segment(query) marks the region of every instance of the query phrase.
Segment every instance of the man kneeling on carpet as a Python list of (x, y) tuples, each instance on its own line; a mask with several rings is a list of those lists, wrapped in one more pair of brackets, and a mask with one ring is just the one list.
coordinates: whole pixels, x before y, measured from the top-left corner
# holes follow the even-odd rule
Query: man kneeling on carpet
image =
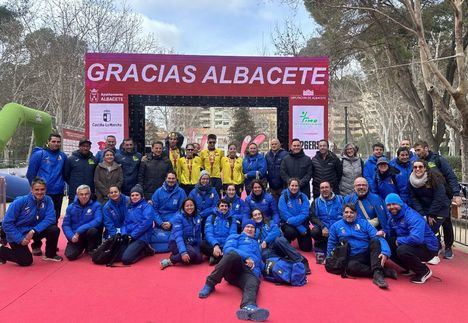
[(432, 231), (428, 224), (420, 214), (411, 208), (395, 193), (390, 193), (385, 200), (389, 216), (389, 232), (387, 236), (387, 240), (392, 251), (392, 260), (403, 268), (402, 275), (413, 275), (410, 281), (417, 284), (423, 284), (432, 276), (432, 272), (427, 265), (421, 262), (427, 262), (437, 255), (439, 247), (438, 239)]
[(344, 273), (358, 277), (373, 277), (373, 283), (382, 288), (387, 288), (388, 285), (384, 278), (384, 276), (396, 279), (397, 274), (394, 269), (384, 268), (385, 262), (391, 254), (390, 249), (385, 239), (377, 235), (377, 230), (364, 218), (357, 218), (357, 214), (355, 206), (351, 202), (344, 205), (343, 219), (336, 222), (330, 227), (327, 249), (327, 257), (326, 262), (331, 261), (332, 253), (336, 252), (335, 248), (346, 240), (349, 246), (348, 259)]
[(65, 251), (65, 255), (69, 261), (76, 260), (86, 249), (91, 255), (100, 244), (102, 239), (102, 220), (103, 220), (101, 204), (91, 199), (91, 188), (87, 185), (79, 185), (76, 190), (76, 196), (74, 202), (68, 205), (62, 226), (63, 231), (68, 241)]
[(60, 230), (55, 223), (56, 219), (53, 202), (51, 198), (46, 195), (46, 184), (44, 180), (36, 177), (32, 182), (31, 188), (31, 192), (27, 195), (16, 198), (9, 207), (5, 215), (3, 222), (3, 228), (6, 234), (6, 239), (10, 247), (9, 248), (0, 244), (0, 265), (8, 261), (14, 262), (21, 266), (30, 266), (33, 262), (33, 258), (28, 246), (33, 240), (32, 248), (45, 238), (46, 242), (45, 255), (42, 259), (59, 262), (63, 259), (56, 254), (57, 246)]
[(240, 309), (236, 312), (237, 318), (242, 320), (263, 321), (267, 319), (269, 315), (269, 310), (257, 307), (256, 302), (260, 280), (261, 271), (263, 266), (260, 247), (255, 237), (255, 222), (250, 219), (243, 221), (243, 232), (240, 234), (234, 234), (229, 236), (224, 247), (224, 256), (216, 266), (214, 270), (207, 278), (204, 286), (199, 293), (199, 298), (207, 298), (215, 289), (215, 285), (219, 284), (223, 278), (229, 283), (242, 289), (243, 293)]

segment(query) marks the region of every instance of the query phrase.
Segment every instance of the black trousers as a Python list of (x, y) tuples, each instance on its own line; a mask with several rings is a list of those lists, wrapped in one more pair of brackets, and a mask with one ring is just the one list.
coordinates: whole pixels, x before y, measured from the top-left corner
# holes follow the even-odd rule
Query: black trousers
[(443, 233), (444, 237), (445, 249), (450, 248), (453, 246), (454, 240), (454, 233), (453, 226), (450, 214), (442, 223)]
[(307, 252), (312, 250), (312, 242), (311, 237), (310, 230), (307, 226), (307, 230), (306, 234), (302, 235), (301, 235), (295, 227), (288, 224), (284, 224), (283, 226), (282, 224), (282, 229), (284, 236), (288, 241), (289, 243), (294, 240), (297, 239), (300, 250), (305, 251)]
[(215, 189), (220, 196), (221, 196), (222, 185), (222, 181), (221, 178), (213, 177), (211, 177), (211, 184)]
[(317, 225), (311, 229), (311, 236), (314, 240), (314, 248), (315, 252), (327, 253), (327, 249), (328, 237), (324, 237), (322, 234), (322, 228)]
[(186, 184), (180, 184), (180, 187), (183, 189), (187, 196), (188, 196), (195, 186), (196, 185)]
[[(190, 258), (190, 264), (200, 264), (202, 261), (202, 256), (198, 247), (193, 246), (189, 244), (186, 244), (186, 251)], [(179, 250), (175, 241), (170, 241), (169, 243), (169, 247), (171, 252), (170, 259), (172, 263), (180, 263), (185, 264), (182, 259), (182, 255)]]
[[(24, 246), (20, 244), (13, 243), (9, 243), (10, 248), (3, 246), (0, 249), (0, 257), (8, 261), (14, 262), (21, 266), (30, 266), (33, 262), (33, 257), (31, 252), (28, 246)], [(35, 242), (45, 238), (46, 240), (46, 248), (45, 252), (47, 257), (51, 258), (56, 255), (56, 251), (58, 240), (60, 233), (60, 229), (55, 225), (51, 225), (43, 231), (39, 233), (37, 231), (33, 236), (34, 243)]]
[(229, 283), (238, 287), (243, 291), (242, 299), (240, 306), (241, 308), (247, 305), (256, 305), (256, 302), (260, 280), (255, 275), (250, 268), (246, 266), (240, 255), (234, 252), (230, 252), (229, 254), (225, 255), (217, 265), (212, 273), (206, 278), (206, 284), (214, 287), (216, 285), (220, 283), (223, 278)]
[(291, 246), (289, 242), (282, 236), (278, 237), (266, 248), (262, 250), (262, 256), (263, 260), (274, 257), (284, 258), (293, 262), (301, 262), (304, 258), (295, 248)]
[(439, 253), (436, 251), (429, 250), (425, 244), (415, 245), (400, 245), (396, 246), (396, 238), (387, 238), (390, 247), (392, 252), (391, 260), (396, 263), (404, 269), (413, 271), (416, 275), (421, 275), (427, 272), (428, 266), (421, 262), (426, 262), (430, 260)]
[[(200, 245), (200, 250), (202, 254), (207, 256), (208, 257), (214, 256), (213, 254), (214, 246), (213, 246), (208, 242), (206, 240), (202, 240), (201, 244)], [(214, 257), (218, 260), (222, 258), (222, 256), (220, 257)], [(222, 246), (218, 246), (222, 249), (221, 250), (223, 249)]]
[(90, 251), (95, 249), (101, 244), (102, 236), (102, 230), (98, 228), (90, 228), (85, 232), (79, 235), (78, 241), (75, 243), (68, 241), (65, 251), (65, 255), (68, 260), (72, 261), (77, 259), (85, 250)]
[(56, 224), (61, 215), (61, 212), (63, 200), (64, 195), (62, 194), (46, 194), (51, 197), (54, 205), (54, 209), (56, 216)]
[(369, 244), (369, 249), (367, 252), (358, 254), (353, 256), (349, 257), (347, 266), (346, 271), (349, 275), (357, 277), (373, 277), (374, 271), (379, 270), (383, 270), (379, 256), (381, 253), (381, 248), (380, 243), (378, 239), (372, 239)]

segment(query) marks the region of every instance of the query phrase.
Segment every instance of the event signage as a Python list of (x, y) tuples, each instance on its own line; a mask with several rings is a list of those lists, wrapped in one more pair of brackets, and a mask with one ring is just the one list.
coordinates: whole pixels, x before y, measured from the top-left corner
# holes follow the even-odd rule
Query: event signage
[[(215, 56), (144, 54), (117, 54), (87, 53), (86, 58), (86, 103), (86, 132), (93, 142), (104, 140), (106, 134), (116, 134), (118, 143), (128, 134), (129, 122), (129, 95), (195, 96), (248, 97), (285, 97), (290, 99), (294, 97), (325, 98), (325, 102), (320, 101), (318, 105), (323, 107), (323, 114), (327, 116), (328, 78), (328, 57), (253, 57), (231, 56)], [(293, 125), (290, 115), (290, 131), (299, 124)], [(326, 137), (326, 131), (322, 131), (322, 135)]]

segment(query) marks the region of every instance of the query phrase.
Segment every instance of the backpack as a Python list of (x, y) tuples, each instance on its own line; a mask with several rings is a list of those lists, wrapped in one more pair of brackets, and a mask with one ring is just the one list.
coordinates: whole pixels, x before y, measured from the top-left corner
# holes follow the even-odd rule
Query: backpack
[(113, 266), (114, 262), (120, 261), (121, 256), (128, 245), (128, 239), (124, 238), (126, 237), (119, 234), (116, 234), (115, 236), (104, 241), (96, 250), (92, 257), (93, 263), (100, 265), (105, 265), (111, 267)]
[(350, 248), (349, 244), (347, 240), (343, 240), (333, 251), (331, 257), (326, 258), (325, 267), (326, 271), (333, 274), (341, 275), (342, 279), (347, 277), (346, 271), (346, 267), (348, 262)]
[(307, 283), (306, 272), (304, 264), (300, 262), (294, 262), (288, 261), (278, 257), (272, 257), (274, 258), (269, 258), (265, 261), (264, 276), (265, 280), (278, 284), (284, 284), (294, 286), (302, 286)]

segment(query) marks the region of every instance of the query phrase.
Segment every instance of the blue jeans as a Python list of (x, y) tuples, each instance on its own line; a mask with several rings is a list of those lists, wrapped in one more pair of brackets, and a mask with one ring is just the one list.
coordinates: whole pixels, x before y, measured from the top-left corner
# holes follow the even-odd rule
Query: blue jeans
[(122, 258), (122, 262), (124, 265), (128, 265), (136, 263), (138, 261), (146, 256), (146, 251), (147, 243), (143, 241), (139, 240), (137, 240), (130, 242), (130, 243), (127, 247), (123, 253)]

